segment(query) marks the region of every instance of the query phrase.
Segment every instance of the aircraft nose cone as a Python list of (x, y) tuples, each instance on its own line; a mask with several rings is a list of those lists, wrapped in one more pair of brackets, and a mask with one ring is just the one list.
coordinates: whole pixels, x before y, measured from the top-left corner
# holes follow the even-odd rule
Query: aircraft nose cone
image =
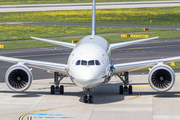
[(96, 75), (95, 77), (95, 72), (93, 71), (89, 68), (85, 68), (80, 74), (81, 75), (79, 75), (81, 79), (88, 80), (95, 79)]
[(97, 71), (96, 74), (93, 70), (87, 67), (88, 68), (86, 68), (82, 71), (75, 77), (74, 81), (76, 84), (77, 85), (80, 87), (87, 88), (93, 88), (98, 85), (102, 83), (101, 81), (102, 79), (98, 77), (100, 76)]

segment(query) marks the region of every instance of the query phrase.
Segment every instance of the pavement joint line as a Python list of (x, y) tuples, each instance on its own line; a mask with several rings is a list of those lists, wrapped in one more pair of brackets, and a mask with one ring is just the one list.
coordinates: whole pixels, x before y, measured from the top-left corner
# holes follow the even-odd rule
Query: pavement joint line
[[(8, 115), (17, 114), (24, 114), (20, 116), (19, 119), (19, 120), (23, 120), (24, 117), (30, 114), (40, 112), (51, 110), (56, 109), (62, 108), (75, 107), (88, 105), (92, 105), (90, 104), (80, 104), (82, 105), (78, 105), (68, 106), (62, 107), (52, 108), (40, 110), (28, 112), (29, 111), (25, 112), (20, 112), (14, 113), (4, 114), (0, 114), (0, 116)], [(123, 101), (125, 101), (135, 99), (140, 97), (142, 95), (139, 93), (134, 91), (132, 92), (138, 93), (138, 96), (135, 96), (135, 97), (122, 100)]]
[[(30, 114), (40, 112), (52, 110), (56, 109), (63, 108), (75, 107), (89, 105), (95, 105), (93, 104), (82, 104), (80, 105), (76, 105), (61, 107), (53, 108), (45, 109), (34, 111), (28, 112), (24, 114), (19, 117), (19, 120), (23, 120), (24, 117)], [(142, 95), (138, 92), (132, 91), (139, 94), (138, 95), (132, 98), (130, 98), (122, 100), (122, 101), (126, 101), (136, 99), (140, 97)], [(0, 116), (1, 116), (1, 115), (0, 114)]]

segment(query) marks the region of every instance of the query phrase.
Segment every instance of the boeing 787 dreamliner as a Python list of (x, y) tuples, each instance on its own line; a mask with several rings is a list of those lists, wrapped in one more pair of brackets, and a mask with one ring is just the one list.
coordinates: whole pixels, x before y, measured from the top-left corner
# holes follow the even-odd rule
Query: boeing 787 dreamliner
[(129, 83), (128, 74), (131, 71), (142, 68), (147, 67), (154, 66), (149, 73), (148, 80), (151, 87), (156, 90), (162, 92), (171, 89), (175, 81), (175, 74), (173, 70), (168, 66), (164, 64), (167, 63), (172, 62), (180, 60), (180, 56), (176, 57), (161, 59), (143, 61), (126, 63), (120, 64), (113, 64), (111, 58), (111, 50), (114, 49), (130, 45), (141, 42), (152, 40), (159, 37), (156, 37), (127, 42), (109, 44), (105, 39), (101, 37), (96, 35), (95, 14), (96, 14), (95, 10), (96, 10), (95, 0), (93, 0), (92, 25), (92, 35), (87, 36), (81, 39), (77, 44), (62, 42), (40, 38), (32, 37), (32, 39), (43, 41), (63, 46), (68, 47), (73, 49), (68, 59), (67, 64), (63, 64), (48, 62), (46, 62), (31, 60), (20, 59), (2, 56), (0, 56), (0, 60), (5, 62), (16, 63), (7, 70), (5, 77), (5, 81), (8, 87), (14, 91), (23, 91), (27, 90), (30, 86), (33, 79), (33, 76), (31, 71), (31, 67), (33, 67), (54, 72), (54, 85), (52, 85), (50, 91), (52, 95), (56, 92), (59, 92), (60, 94), (64, 94), (64, 88), (62, 84), (60, 87), (60, 81), (65, 77), (69, 77), (77, 86), (82, 87), (85, 92), (84, 103), (93, 103), (94, 99), (92, 95), (95, 88), (101, 85), (110, 81), (113, 76), (117, 76), (123, 81), (123, 85), (120, 85), (119, 89), (119, 93), (123, 95), (123, 92), (127, 92), (132, 95), (132, 87)]

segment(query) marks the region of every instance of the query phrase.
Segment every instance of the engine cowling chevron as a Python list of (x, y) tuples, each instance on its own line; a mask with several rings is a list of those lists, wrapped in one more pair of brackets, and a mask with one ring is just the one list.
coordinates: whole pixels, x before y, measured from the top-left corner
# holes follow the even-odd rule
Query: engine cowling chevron
[(27, 67), (25, 65), (21, 65), (17, 64), (18, 65), (15, 65), (9, 68), (6, 73), (5, 77), (5, 81), (8, 87), (14, 91), (23, 91), (27, 90), (30, 86), (32, 82), (33, 77), (32, 74), (31, 70)]
[(148, 80), (151, 87), (157, 91), (162, 92), (167, 91), (173, 87), (175, 80), (175, 74), (172, 68), (166, 65), (162, 64), (154, 66), (151, 70), (150, 69)]

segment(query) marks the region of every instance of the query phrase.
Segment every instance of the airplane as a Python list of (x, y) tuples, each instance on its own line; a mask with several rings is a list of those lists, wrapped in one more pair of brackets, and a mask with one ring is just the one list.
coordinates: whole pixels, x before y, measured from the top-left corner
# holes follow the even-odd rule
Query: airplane
[(162, 91), (167, 91), (173, 87), (175, 80), (175, 74), (172, 68), (164, 64), (166, 63), (178, 61), (180, 60), (180, 56), (176, 57), (166, 58), (162, 59), (150, 60), (136, 62), (132, 62), (119, 64), (113, 64), (111, 57), (111, 51), (114, 49), (134, 44), (151, 40), (157, 39), (159, 37), (155, 37), (138, 40), (128, 42), (114, 43), (110, 44), (103, 38), (97, 35), (96, 34), (96, 7), (95, 0), (93, 0), (92, 17), (92, 35), (89, 35), (83, 38), (76, 44), (57, 41), (46, 39), (41, 38), (31, 37), (33, 39), (51, 43), (67, 47), (72, 48), (72, 51), (68, 59), (67, 64), (62, 64), (56, 63), (31, 60), (22, 59), (0, 56), (0, 60), (5, 62), (16, 63), (8, 69), (5, 75), (5, 81), (8, 87), (14, 91), (18, 91), (19, 92), (27, 90), (30, 86), (32, 82), (33, 78), (32, 72), (32, 67), (54, 72), (54, 85), (51, 86), (50, 91), (51, 94), (59, 93), (60, 94), (64, 94), (64, 86), (59, 84), (64, 77), (70, 77), (73, 83), (84, 89), (85, 95), (83, 98), (83, 103), (93, 103), (94, 99), (92, 95), (95, 88), (101, 85), (110, 81), (113, 76), (117, 76), (122, 82), (124, 84), (119, 86), (119, 94), (123, 94), (125, 92), (132, 95), (132, 87), (129, 83), (129, 72), (142, 68), (154, 66), (149, 72), (148, 81), (151, 87), (157, 91), (164, 92)]

